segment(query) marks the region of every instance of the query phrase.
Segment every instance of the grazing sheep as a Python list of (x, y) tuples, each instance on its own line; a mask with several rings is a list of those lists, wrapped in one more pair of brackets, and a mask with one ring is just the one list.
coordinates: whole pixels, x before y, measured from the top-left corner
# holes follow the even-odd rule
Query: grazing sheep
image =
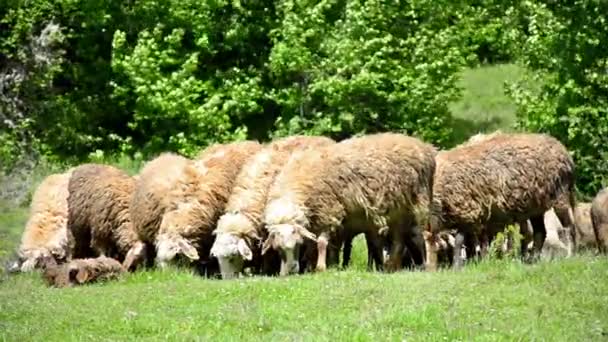
[(599, 252), (603, 254), (608, 254), (608, 188), (604, 188), (596, 195), (592, 202), (591, 209), (591, 216), (593, 228)]
[(269, 144), (245, 164), (236, 179), (232, 193), (229, 198), (224, 214), (220, 217), (217, 227), (214, 232), (216, 238), (211, 250), (211, 255), (218, 259), (221, 273), (223, 278), (231, 278), (241, 273), (245, 266), (253, 267), (258, 273), (262, 267), (263, 274), (273, 274), (273, 257), (262, 258), (261, 251), (261, 242), (265, 237), (265, 231), (262, 226), (262, 217), (265, 206), (270, 185), (293, 151), (319, 147), (335, 143), (331, 138), (312, 136), (293, 136), (285, 138), (278, 139)]
[(579, 202), (576, 207), (574, 211), (574, 217), (576, 232), (576, 245), (577, 250), (587, 250), (585, 249), (593, 250), (597, 250), (597, 243), (594, 232), (591, 217), (591, 208), (592, 204), (589, 202)]
[(316, 270), (323, 271), (337, 256), (343, 232), (363, 232), (373, 247), (372, 252), (377, 264), (382, 263), (382, 235), (386, 234), (393, 241), (387, 269), (391, 271), (401, 269), (401, 258), (406, 245), (419, 261), (424, 260), (424, 244), (420, 230), (415, 226), (424, 227), (430, 201), (434, 168), (436, 148), (417, 139), (394, 133), (382, 133), (351, 138), (333, 145), (294, 153), (276, 178), (269, 191), (269, 199), (264, 215), (264, 222), (269, 236), (263, 244), (262, 254), (271, 249), (278, 250), (281, 255), (281, 275), (299, 272), (298, 256), (300, 247), (305, 243), (316, 242), (317, 253)]
[(67, 287), (100, 281), (104, 281), (116, 279), (126, 271), (118, 260), (101, 256), (96, 258), (74, 259), (67, 263), (58, 265), (51, 261), (46, 264), (44, 268), (43, 277), (48, 286), (52, 286), (62, 288)]
[(59, 263), (70, 259), (71, 255), (68, 243), (67, 223), (68, 219), (68, 185), (72, 170), (71, 169), (64, 173), (51, 175), (45, 178), (34, 193), (30, 207), (29, 219), (26, 224), (17, 253), (18, 259), (12, 269), (16, 271), (28, 272), (42, 267), (41, 261), (46, 257), (52, 257)]
[(143, 241), (156, 246), (156, 262), (161, 268), (171, 262), (179, 262), (184, 255), (189, 263), (196, 261), (209, 275), (214, 267), (209, 261), (209, 253), (213, 240), (212, 230), (223, 211), (237, 175), (245, 162), (262, 148), (258, 142), (246, 141), (212, 146), (213, 151), (207, 154), (205, 150), (200, 154), (201, 158), (195, 161), (173, 154), (166, 153), (147, 163), (141, 172), (131, 206), (133, 221), (140, 237)]
[(145, 245), (138, 237), (132, 224), (129, 209), (129, 205), (135, 186), (135, 180), (123, 171), (113, 166), (96, 164), (84, 164), (74, 168), (69, 182), (68, 211), (68, 235), (73, 246), (73, 258), (83, 258), (101, 256), (111, 257), (124, 262), (124, 267), (130, 270), (138, 266), (146, 257)]
[[(542, 134), (517, 134), (495, 133), (472, 142), (470, 141), (451, 150), (440, 152), (437, 156), (437, 165), (433, 188), (433, 199), (430, 231), (424, 233), (429, 253), (427, 266), (429, 270), (435, 269), (436, 253), (433, 246), (437, 232), (453, 228), (458, 230), (455, 240), (455, 251), (459, 251), (467, 236), (478, 236), (486, 241), (493, 233), (490, 228), (496, 227), (500, 228), (512, 223), (521, 222), (530, 219), (533, 227), (534, 257), (539, 256), (546, 235), (543, 214), (552, 207), (566, 201), (570, 207), (574, 207), (574, 163), (565, 147), (553, 137)], [(566, 214), (559, 218), (572, 235), (574, 230)], [(459, 268), (463, 261), (462, 256), (456, 252), (454, 256), (454, 267)], [(564, 210), (556, 210), (557, 215), (562, 215)]]

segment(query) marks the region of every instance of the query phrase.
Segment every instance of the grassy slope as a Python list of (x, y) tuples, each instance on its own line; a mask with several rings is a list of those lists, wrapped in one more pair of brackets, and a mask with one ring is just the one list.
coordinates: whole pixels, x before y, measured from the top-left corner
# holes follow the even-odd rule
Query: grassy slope
[(450, 106), (454, 119), (454, 126), (456, 138), (456, 142), (464, 141), (470, 136), (479, 132), (489, 132), (499, 129), (506, 131), (511, 130), (516, 119), (515, 114), (516, 107), (512, 100), (504, 94), (504, 81), (511, 82), (519, 80), (523, 73), (521, 68), (512, 64), (501, 64), (503, 65), (485, 66), (474, 69), (466, 69), (462, 74), (461, 81), (459, 85), (463, 90), (462, 98)]
[[(492, 262), (469, 266), (460, 272), (378, 274), (363, 271), (366, 260), (364, 243), (359, 237), (355, 245), (353, 267), (349, 271), (276, 279), (256, 278), (234, 281), (205, 280), (183, 272), (147, 272), (130, 275), (117, 282), (61, 290), (46, 288), (38, 275), (23, 275), (3, 280), (0, 284), (0, 340), (86, 340), (95, 339), (128, 340), (143, 338), (180, 340), (199, 338), (252, 340), (267, 337), (280, 340), (330, 339), (365, 340), (492, 340), (601, 340), (608, 334), (608, 260), (583, 256), (558, 262), (527, 265)], [(466, 71), (463, 76), (464, 98), (452, 107), (462, 126), (463, 137), (481, 130), (506, 129), (513, 120), (513, 108), (501, 93), (500, 84), (519, 72), (510, 65)], [(0, 260), (5, 259), (17, 244), (27, 213), (26, 209), (6, 210), (0, 211)], [(117, 163), (133, 172), (136, 166)]]

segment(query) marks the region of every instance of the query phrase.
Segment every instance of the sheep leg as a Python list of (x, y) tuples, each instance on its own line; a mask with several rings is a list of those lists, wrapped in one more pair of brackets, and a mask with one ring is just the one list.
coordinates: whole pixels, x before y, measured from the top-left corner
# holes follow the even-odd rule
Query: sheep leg
[(425, 249), (424, 240), (420, 232), (413, 232), (411, 236), (405, 241), (407, 249), (409, 252), (410, 258), (413, 263), (414, 267), (420, 266), (425, 264)]
[(382, 271), (384, 262), (382, 241), (376, 234), (372, 233), (366, 233), (365, 238), (366, 236), (366, 241), (368, 252), (368, 256), (367, 271), (373, 271), (373, 265), (375, 262), (377, 271)]
[(572, 211), (567, 205), (563, 207), (558, 207), (554, 208), (556, 214), (563, 228), (566, 232), (566, 236), (564, 237), (564, 241), (567, 248), (567, 256), (570, 257), (575, 252), (576, 240), (576, 232), (574, 224), (574, 219)]
[(347, 268), (349, 264), (351, 256), (352, 250), (352, 245), (353, 237), (349, 235), (345, 236), (343, 253), (342, 268)]
[(322, 272), (326, 270), (327, 266), (326, 262), (327, 260), (327, 253), (328, 239), (327, 235), (324, 233), (322, 234), (321, 234), (317, 240), (318, 258), (317, 257), (316, 271), (318, 272)]
[(457, 270), (461, 268), (462, 268), (464, 261), (462, 257), (461, 250), (463, 245), (465, 241), (465, 233), (458, 231), (455, 237), (454, 249), (453, 262), (453, 268)]
[(404, 251), (405, 246), (402, 241), (398, 240), (393, 242), (389, 258), (386, 266), (386, 270), (390, 272), (394, 272), (402, 268), (402, 259)]
[(546, 236), (546, 231), (544, 223), (544, 219), (543, 215), (530, 218), (531, 223), (533, 228), (533, 252), (532, 257), (533, 261), (537, 261), (539, 259)]
[(520, 245), (520, 252), (522, 261), (527, 262), (529, 255), (529, 250), (528, 246), (533, 239), (533, 233), (530, 229), (527, 219), (518, 223), (520, 229), (521, 238)]
[(487, 257), (489, 253), (489, 248), (490, 240), (487, 231), (485, 231), (480, 234), (480, 252), (479, 259), (481, 260), (487, 258)]

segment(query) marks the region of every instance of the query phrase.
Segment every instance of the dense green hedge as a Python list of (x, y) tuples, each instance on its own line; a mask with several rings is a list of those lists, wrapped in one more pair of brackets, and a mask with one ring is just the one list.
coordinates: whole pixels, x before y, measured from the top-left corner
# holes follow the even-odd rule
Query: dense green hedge
[(461, 94), (456, 84), (458, 73), (464, 66), (519, 60), (541, 81), (541, 89), (514, 84), (509, 90), (518, 103), (519, 128), (550, 133), (564, 141), (573, 152), (579, 166), (579, 185), (585, 193), (594, 193), (607, 176), (606, 54), (605, 3), (596, 1), (525, 1), (469, 0), (460, 2), (420, 0), (412, 1), (293, 0), (209, 1), (182, 0), (121, 2), (105, 0), (7, 0), (0, 10), (0, 160), (4, 170), (17, 166), (22, 158), (85, 159), (96, 153), (148, 156), (166, 149), (188, 154), (211, 142), (250, 138), (265, 140), (275, 136), (297, 133), (325, 134), (340, 139), (359, 133), (394, 130), (418, 136), (445, 148), (455, 143), (448, 106)]

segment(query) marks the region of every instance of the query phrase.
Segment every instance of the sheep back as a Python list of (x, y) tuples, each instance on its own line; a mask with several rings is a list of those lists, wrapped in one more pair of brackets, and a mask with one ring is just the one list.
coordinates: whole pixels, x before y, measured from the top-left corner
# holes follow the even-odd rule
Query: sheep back
[(74, 257), (79, 258), (103, 255), (122, 260), (134, 244), (139, 241), (129, 214), (129, 205), (135, 186), (134, 179), (125, 172), (113, 166), (97, 164), (83, 164), (73, 170), (69, 183), (68, 209), (69, 207), (68, 226), (74, 245)]
[(347, 217), (351, 219), (363, 217), (379, 228), (387, 225), (387, 221), (423, 213), (428, 210), (432, 186), (432, 179), (435, 167), (436, 148), (417, 139), (394, 133), (379, 133), (349, 139), (328, 146), (295, 153), (281, 171), (270, 190), (265, 223), (270, 225), (294, 222), (312, 229), (312, 231), (329, 227), (336, 228), (342, 224)]
[(196, 187), (201, 177), (192, 160), (173, 153), (163, 153), (146, 163), (141, 170), (135, 185), (135, 189), (130, 204), (130, 210), (131, 219), (140, 240), (149, 244), (153, 244), (157, 235), (163, 215), (167, 211), (176, 209), (178, 204), (189, 198), (194, 198)]
[(71, 170), (64, 173), (48, 175), (39, 185), (33, 195), (29, 212), (29, 217), (24, 229), (18, 251), (19, 258), (22, 262), (21, 271), (28, 271), (40, 266), (40, 259), (46, 256), (53, 257), (59, 262), (70, 258), (70, 252), (68, 241), (67, 225), (68, 221), (68, 185), (71, 174)]
[(553, 137), (542, 134), (514, 134), (497, 133), (474, 142), (469, 142), (448, 151), (443, 151), (438, 154), (433, 194), (433, 213), (434, 219), (433, 230), (439, 227), (446, 229), (453, 227), (491, 225), (499, 226), (522, 221), (535, 216), (541, 216), (555, 204), (565, 194), (572, 199), (574, 186), (574, 163), (565, 147)]

